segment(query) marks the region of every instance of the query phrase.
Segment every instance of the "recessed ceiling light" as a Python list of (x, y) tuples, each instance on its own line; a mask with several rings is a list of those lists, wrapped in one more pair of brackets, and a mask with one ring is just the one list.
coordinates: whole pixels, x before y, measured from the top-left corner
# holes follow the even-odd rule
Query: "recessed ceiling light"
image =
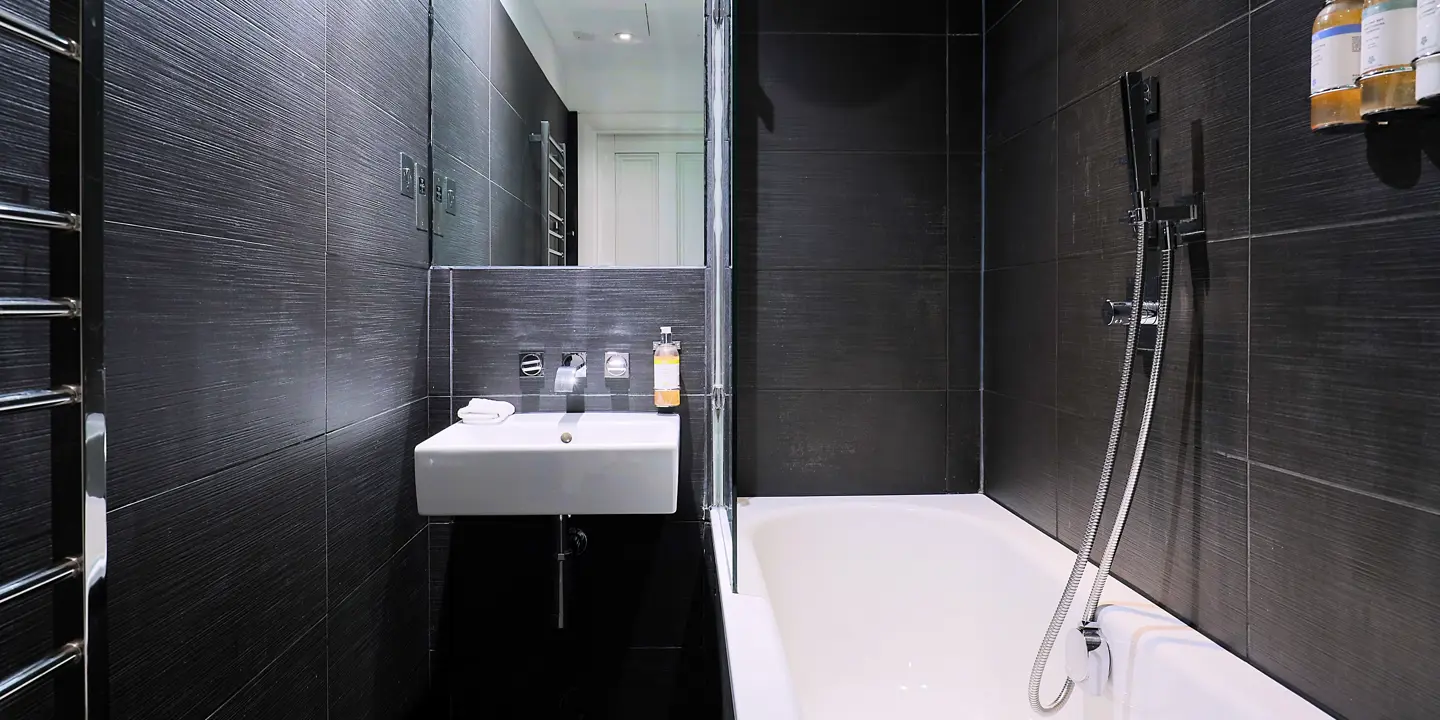
[(634, 38), (633, 34), (628, 32), (619, 32), (614, 35), (615, 41), (623, 43), (631, 42)]

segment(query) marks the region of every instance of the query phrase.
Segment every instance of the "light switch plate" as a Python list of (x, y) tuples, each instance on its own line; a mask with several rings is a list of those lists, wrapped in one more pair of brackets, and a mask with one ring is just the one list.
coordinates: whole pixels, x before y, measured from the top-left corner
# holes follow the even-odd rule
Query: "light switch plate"
[(404, 197), (415, 198), (415, 187), (416, 171), (414, 159), (406, 153), (401, 152), (400, 157), (401, 165), (400, 188), (401, 193)]
[(432, 174), (433, 209), (431, 215), (431, 232), (437, 236), (444, 236), (445, 226), (444, 215), (441, 211), (443, 203), (443, 196), (446, 180), (440, 173), (436, 172)]
[(430, 193), (430, 186), (431, 182), (428, 168), (425, 164), (417, 163), (415, 172), (416, 182), (416, 204), (415, 221), (417, 230), (427, 231), (429, 227)]
[(457, 183), (455, 179), (446, 177), (444, 181), (443, 201), (445, 213), (451, 215), (458, 215)]

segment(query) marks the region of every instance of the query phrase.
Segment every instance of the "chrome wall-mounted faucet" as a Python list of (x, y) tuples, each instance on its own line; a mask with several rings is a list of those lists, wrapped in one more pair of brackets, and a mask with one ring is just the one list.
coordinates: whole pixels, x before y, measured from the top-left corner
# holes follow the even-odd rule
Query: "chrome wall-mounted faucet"
[(574, 392), (577, 387), (586, 377), (586, 354), (582, 352), (563, 352), (561, 364), (556, 373), (554, 391), (558, 394), (568, 394)]

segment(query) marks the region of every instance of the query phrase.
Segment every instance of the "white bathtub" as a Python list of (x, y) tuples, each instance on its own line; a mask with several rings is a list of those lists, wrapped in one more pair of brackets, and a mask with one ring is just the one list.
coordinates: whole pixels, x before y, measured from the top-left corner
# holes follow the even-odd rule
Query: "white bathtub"
[[(1026, 687), (1033, 658), (1072, 564), (1074, 554), (982, 495), (953, 495), (882, 498), (757, 498), (738, 502), (738, 594), (721, 591), (731, 681), (738, 720), (1002, 720), (1039, 717), (1027, 705)], [(1076, 691), (1063, 709), (1049, 717), (1076, 720), (1321, 720), (1329, 716), (1112, 578), (1098, 619), (1114, 656), (1111, 675), (1100, 697)], [(713, 513), (721, 588), (728, 588), (729, 535), (723, 509)], [(1063, 675), (1063, 640), (1053, 657), (1044, 695), (1052, 699)], [(1088, 577), (1076, 604), (1082, 605), (1090, 584)]]

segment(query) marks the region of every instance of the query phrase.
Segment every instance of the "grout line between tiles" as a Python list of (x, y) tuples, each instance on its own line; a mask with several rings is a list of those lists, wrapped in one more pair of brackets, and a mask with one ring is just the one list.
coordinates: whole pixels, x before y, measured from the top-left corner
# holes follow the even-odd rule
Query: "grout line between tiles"
[[(1246, 325), (1245, 464), (1246, 587), (1245, 592), (1245, 656), (1250, 657), (1251, 643), (1252, 542), (1251, 463), (1251, 415), (1250, 408), (1252, 375), (1253, 279), (1253, 240), (1247, 244), (1246, 285)], [(1253, 230), (1253, 61), (1253, 14), (1247, 14), (1247, 119), (1246, 168), (1247, 181), (1246, 230)]]
[[(310, 625), (296, 634), (295, 638), (272, 659), (228, 697), (213, 711), (206, 716), (207, 720), (218, 716), (225, 707), (240, 697), (262, 676), (271, 669), (275, 667), (279, 660), (296, 647), (303, 638), (319, 626), (326, 624), (327, 613), (322, 612), (320, 618)], [(328, 637), (326, 643), (327, 665), (327, 714), (328, 712)]]
[(1321, 485), (1334, 489), (1351, 493), (1428, 514), (1433, 516), (1440, 517), (1440, 508), (1431, 507), (1424, 504), (1388, 496), (1381, 493), (1365, 490), (1320, 478), (1278, 466), (1251, 459), (1249, 464), (1297, 479)]
[(430, 524), (427, 522), (422, 524), (419, 530), (408, 539), (394, 552), (377, 565), (347, 593), (336, 602), (335, 607), (339, 606), (352, 597), (399, 556), (404, 553), (417, 538), (425, 534)]

